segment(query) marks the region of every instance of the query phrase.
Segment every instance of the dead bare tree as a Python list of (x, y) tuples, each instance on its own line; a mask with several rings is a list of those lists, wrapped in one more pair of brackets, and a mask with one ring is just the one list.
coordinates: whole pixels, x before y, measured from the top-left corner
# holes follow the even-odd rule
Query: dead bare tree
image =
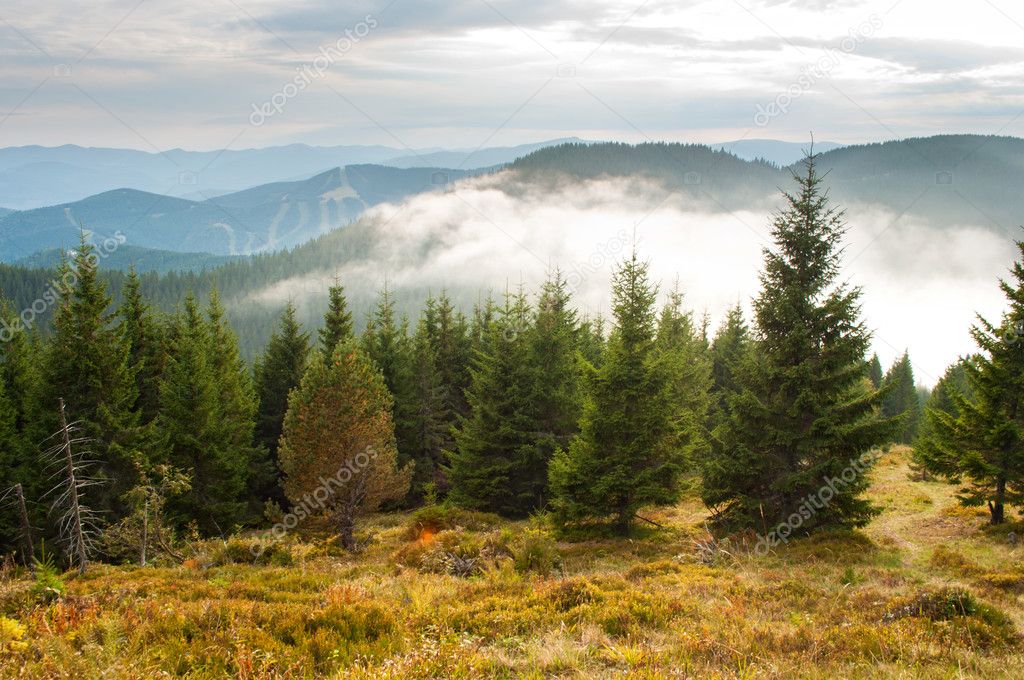
[(69, 424), (66, 419), (64, 402), (62, 397), (59, 402), (60, 429), (47, 440), (55, 438), (58, 442), (44, 452), (43, 457), (48, 469), (55, 469), (49, 479), (57, 479), (56, 484), (44, 497), (56, 494), (51, 508), (57, 516), (57, 524), (60, 537), (66, 546), (72, 563), (84, 574), (88, 566), (88, 559), (98, 535), (98, 515), (83, 503), (85, 489), (98, 483), (86, 476), (87, 467), (97, 461), (87, 460), (89, 453), (82, 448), (90, 443), (90, 438), (79, 435), (81, 427), (78, 421)]
[(0, 498), (0, 503), (10, 502), (14, 504), (18, 514), (22, 544), (23, 562), (25, 566), (34, 571), (35, 562), (34, 545), (31, 525), (29, 521), (22, 484), (18, 483), (4, 491)]

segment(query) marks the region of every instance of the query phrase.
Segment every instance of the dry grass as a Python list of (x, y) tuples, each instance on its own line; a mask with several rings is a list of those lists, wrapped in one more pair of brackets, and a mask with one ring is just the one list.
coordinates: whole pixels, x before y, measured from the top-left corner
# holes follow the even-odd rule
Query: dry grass
[(956, 509), (952, 489), (944, 484), (909, 481), (904, 450), (896, 449), (875, 470), (872, 494), (886, 511), (865, 531), (833, 533), (790, 543), (761, 558), (735, 540), (703, 560), (694, 547), (703, 534), (703, 509), (694, 501), (645, 515), (666, 527), (644, 529), (642, 538), (555, 543), (539, 523), (495, 524), (471, 517), (473, 528), (429, 524), (399, 514), (376, 517), (363, 531), (374, 538), (358, 556), (343, 554), (324, 541), (294, 542), (260, 566), (232, 563), (245, 557), (245, 545), (217, 546), (185, 565), (162, 568), (99, 567), (83, 578), (68, 578), (66, 595), (49, 605), (34, 601), (27, 581), (10, 579), (0, 584), (0, 677), (125, 678), (182, 677), (299, 678), (319, 676), (360, 678), (595, 677), (664, 678), (904, 678), (1021, 677), (1024, 660), (1018, 631), (1024, 630), (1024, 547), (1013, 546), (1004, 533), (984, 530), (984, 516)]

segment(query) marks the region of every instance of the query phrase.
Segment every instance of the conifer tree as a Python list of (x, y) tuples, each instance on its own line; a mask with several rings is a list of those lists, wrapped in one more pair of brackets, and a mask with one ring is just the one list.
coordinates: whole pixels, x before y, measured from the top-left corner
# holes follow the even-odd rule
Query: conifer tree
[(692, 313), (683, 308), (683, 296), (677, 287), (670, 293), (668, 301), (662, 309), (657, 328), (657, 348), (660, 359), (669, 373), (669, 388), (673, 411), (672, 420), (675, 431), (675, 445), (686, 461), (693, 462), (701, 460), (708, 446), (706, 422), (711, 402), (712, 363), (702, 331), (694, 325)]
[(586, 318), (580, 323), (578, 334), (578, 346), (580, 354), (592, 367), (597, 368), (601, 366), (605, 347), (605, 324), (602, 316), (598, 315), (592, 318)]
[(881, 388), (883, 383), (884, 377), (881, 363), (877, 354), (874, 354), (868, 365), (868, 376), (872, 383), (875, 389)]
[(138, 411), (141, 423), (150, 423), (156, 418), (159, 401), (159, 379), (164, 357), (162, 340), (159, 326), (153, 317), (149, 305), (143, 297), (140, 288), (141, 282), (133, 266), (126, 275), (122, 292), (122, 302), (118, 311), (122, 330), (128, 347), (128, 369), (134, 377), (136, 402), (131, 406)]
[(590, 390), (584, 405), (579, 435), (574, 438), (567, 449), (556, 453), (549, 470), (553, 507), (561, 521), (611, 520), (619, 533), (628, 533), (637, 511), (645, 505), (671, 503), (678, 499), (678, 481), (684, 467), (684, 457), (675, 445), (674, 411), (669, 386), (670, 374), (658, 353), (655, 341), (655, 310), (656, 288), (648, 280), (648, 264), (639, 261), (635, 252), (613, 275), (613, 290), (615, 326), (608, 341), (602, 366), (589, 376)]
[(348, 339), (339, 344), (329, 362), (318, 355), (313, 359), (298, 389), (291, 393), (279, 452), (285, 477), (284, 487), (289, 499), (298, 507), (305, 507), (307, 515), (324, 511), (331, 515), (340, 533), (342, 543), (347, 550), (356, 547), (354, 532), (356, 520), (387, 502), (403, 498), (408, 491), (412, 470), (410, 465), (398, 468), (390, 397), (380, 373), (358, 348), (354, 340)]
[[(207, 351), (211, 373), (218, 390), (218, 409), (221, 415), (220, 437), (225, 447), (225, 455), (235, 458), (248, 470), (246, 477), (260, 487), (260, 480), (267, 480), (273, 469), (267, 449), (256, 445), (256, 417), (258, 402), (251, 372), (240, 355), (237, 337), (227, 321), (217, 290), (213, 289), (210, 294), (207, 312), (208, 333), (207, 338), (209, 343)], [(264, 499), (256, 495), (254, 487), (248, 495), (250, 515), (257, 516), (262, 509)]]
[(195, 298), (189, 293), (182, 310), (173, 320), (169, 335), (167, 362), (160, 381), (160, 410), (157, 422), (164, 441), (164, 457), (160, 462), (186, 472), (191, 479), (191, 489), (168, 502), (168, 515), (181, 526), (194, 521), (202, 533), (209, 535), (225, 534), (244, 518), (246, 507), (246, 484), (252, 461), (247, 455), (252, 441), (245, 443), (243, 452), (239, 451), (238, 433), (243, 427), (227, 422), (230, 404), (221, 404), (226, 387), (222, 383), (223, 356), (219, 359), (211, 353), (213, 325), (203, 318)]
[(908, 353), (896, 360), (883, 379), (882, 383), (885, 393), (882, 403), (882, 414), (888, 418), (899, 418), (901, 423), (900, 428), (896, 435), (896, 443), (911, 444), (916, 437), (921, 415), (921, 409), (912, 367)]
[(311, 350), (310, 335), (303, 330), (296, 317), (296, 307), (289, 301), (262, 356), (254, 368), (254, 372), (259, 405), (256, 422), (256, 441), (268, 454), (269, 466), (262, 474), (263, 480), (256, 480), (255, 489), (259, 498), (272, 500), (280, 505), (284, 505), (285, 499), (279, 478), (278, 446), (281, 434), (290, 391), (299, 385), (306, 368)]
[(425, 328), (430, 341), (443, 402), (442, 410), (447, 420), (442, 450), (450, 450), (453, 446), (451, 431), (457, 424), (458, 416), (468, 414), (468, 407), (465, 392), (470, 380), (469, 368), (471, 359), (472, 343), (466, 318), (457, 310), (448, 296), (443, 290), (437, 299), (428, 298), (424, 311)]
[(320, 351), (324, 358), (330, 358), (334, 349), (339, 343), (354, 337), (354, 327), (351, 313), (348, 309), (347, 301), (344, 292), (344, 288), (337, 282), (329, 288), (329, 305), (324, 317), (324, 325), (319, 332)]
[(741, 306), (737, 303), (728, 313), (712, 342), (710, 350), (712, 365), (712, 389), (711, 425), (712, 429), (730, 416), (729, 397), (739, 392), (739, 386), (736, 377), (736, 372), (740, 364), (750, 349), (750, 337)]
[(449, 439), (451, 415), (446, 406), (445, 393), (437, 368), (433, 347), (425, 319), (421, 319), (411, 342), (410, 375), (410, 416), (409, 438), (405, 455), (414, 461), (414, 471), (410, 493), (410, 500), (415, 502), (421, 499), (429, 488), (440, 494), (447, 492), (447, 482), (442, 473), (443, 449)]
[[(735, 373), (740, 392), (730, 399), (730, 417), (716, 429), (711, 453), (703, 471), (703, 498), (720, 524), (758, 529), (769, 534), (782, 525), (786, 536), (825, 526), (858, 526), (867, 522), (877, 511), (862, 495), (867, 486), (873, 449), (889, 440), (894, 424), (875, 415), (882, 395), (865, 387), (866, 358), (870, 337), (859, 317), (860, 290), (839, 282), (841, 247), (844, 232), (843, 213), (830, 205), (816, 170), (814, 155), (804, 159), (805, 175), (794, 175), (799, 191), (785, 194), (786, 208), (775, 216), (771, 229), (775, 247), (765, 250), (761, 292), (754, 302), (756, 342)], [(828, 486), (828, 502), (821, 502), (820, 490)]]
[[(542, 448), (545, 465), (557, 449), (566, 447), (573, 436), (577, 433), (583, 398), (580, 365), (578, 358), (581, 331), (576, 311), (571, 307), (571, 294), (565, 277), (556, 269), (548, 276), (541, 289), (532, 324), (526, 333), (529, 353), (528, 361), (532, 369), (533, 381), (533, 400), (537, 423), (537, 445)], [(545, 470), (540, 481), (541, 489), (546, 485), (547, 475)]]
[(506, 294), (505, 304), (489, 327), (484, 349), (476, 354), (471, 372), (472, 378), (466, 394), (470, 409), (469, 415), (462, 417), (454, 438), (455, 446), (447, 455), (449, 462), (450, 500), (461, 506), (494, 512), (511, 517), (522, 517), (539, 507), (546, 483), (546, 461), (544, 447), (538, 446), (536, 435), (538, 426), (529, 341), (530, 311), (524, 293)]
[(135, 459), (143, 455), (139, 448), (138, 433), (139, 415), (132, 409), (137, 399), (135, 382), (130, 365), (127, 339), (119, 327), (115, 326), (110, 312), (111, 300), (98, 270), (98, 259), (84, 232), (72, 263), (62, 262), (57, 277), (69, 284), (61, 290), (54, 314), (53, 333), (43, 358), (41, 387), (34, 441), (38, 442), (59, 429), (57, 401), (62, 397), (67, 405), (67, 420), (81, 422), (82, 436), (91, 440), (90, 449), (97, 463), (94, 475), (98, 483), (92, 497), (93, 509), (119, 517), (125, 510), (121, 497), (135, 484)]
[(922, 458), (930, 470), (954, 482), (963, 484), (958, 498), (966, 506), (988, 506), (991, 524), (996, 525), (1006, 522), (1006, 506), (1024, 505), (1024, 348), (1020, 332), (1024, 325), (1024, 242), (1017, 242), (1020, 258), (1011, 268), (1011, 280), (1000, 280), (1000, 286), (1010, 305), (998, 326), (980, 316), (970, 331), (981, 352), (963, 363), (967, 390), (948, 390), (954, 407), (951, 412), (935, 407), (927, 409), (929, 435), (918, 442)]
[(8, 554), (20, 547), (20, 539), (17, 509), (10, 501), (14, 499), (10, 492), (16, 483), (20, 483), (17, 473), (19, 462), (17, 456), (22, 448), (16, 430), (16, 411), (11, 399), (9, 399), (4, 383), (0, 380), (0, 553)]

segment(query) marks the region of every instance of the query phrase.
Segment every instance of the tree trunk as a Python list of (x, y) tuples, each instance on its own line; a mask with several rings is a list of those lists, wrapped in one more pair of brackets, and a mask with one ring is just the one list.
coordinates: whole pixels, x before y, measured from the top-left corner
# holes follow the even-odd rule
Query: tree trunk
[(59, 398), (59, 402), (61, 430), (63, 434), (65, 463), (68, 480), (69, 501), (72, 514), (72, 523), (70, 528), (77, 553), (79, 572), (85, 575), (87, 568), (87, 556), (78, 495), (78, 485), (75, 474), (75, 469), (65, 412), (65, 406), (63, 398)]
[(35, 563), (34, 550), (34, 544), (31, 531), (31, 526), (29, 522), (22, 485), (19, 482), (14, 488), (19, 514), (19, 518), (23, 543), (23, 557), (25, 566), (34, 572)]
[(355, 524), (353, 515), (347, 511), (343, 511), (340, 517), (339, 526), (341, 543), (344, 548), (350, 552), (354, 550), (356, 546), (354, 535), (354, 528)]
[(1004, 508), (1006, 492), (1006, 482), (1005, 478), (1000, 477), (997, 482), (996, 495), (995, 500), (988, 503), (991, 516), (990, 523), (993, 525), (1002, 525), (1005, 521), (1005, 508)]

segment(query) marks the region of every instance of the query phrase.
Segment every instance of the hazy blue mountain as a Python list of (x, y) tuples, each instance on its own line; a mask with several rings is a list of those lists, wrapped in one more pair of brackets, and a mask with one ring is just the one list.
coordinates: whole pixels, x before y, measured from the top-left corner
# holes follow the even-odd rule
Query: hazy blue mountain
[[(0, 148), (0, 205), (21, 210), (71, 203), (110, 190), (123, 188), (202, 201), (220, 195), (270, 183), (302, 180), (333, 168), (364, 164), (382, 164), (405, 168), (418, 167), (456, 167), (462, 169), (477, 169), (507, 162), (541, 147), (557, 144), (561, 139), (518, 147), (480, 150), (467, 158), (468, 151), (448, 152), (435, 148), (412, 150), (382, 146), (311, 146), (299, 144), (259, 149), (211, 151), (190, 151), (174, 149), (159, 153), (127, 149), (89, 148), (72, 145), (53, 147), (32, 146)], [(412, 161), (402, 160), (411, 155)]]
[(407, 168), (414, 167), (443, 167), (468, 169), (484, 168), (506, 164), (541, 149), (568, 143), (588, 143), (583, 140), (572, 137), (510, 147), (481, 148), (483, 149), (442, 150), (431, 153), (422, 152), (415, 154), (410, 154), (390, 159), (383, 164), (391, 166)]
[[(126, 271), (133, 266), (140, 273), (154, 272), (162, 274), (174, 271), (184, 272), (210, 269), (240, 259), (235, 256), (221, 256), (197, 252), (177, 252), (145, 248), (123, 244), (103, 257), (101, 267), (110, 270)], [(13, 263), (21, 267), (53, 269), (59, 264), (63, 250), (59, 249), (49, 249), (34, 254)], [(72, 256), (72, 251), (67, 251), (68, 258)]]
[(0, 207), (0, 219), (16, 211), (14, 211), (14, 210)]
[[(781, 167), (787, 166), (799, 161), (810, 146), (807, 142), (790, 142), (775, 140), (757, 139), (742, 140), (711, 145), (712, 148), (724, 150), (746, 160), (752, 160), (763, 159)], [(814, 143), (814, 150), (818, 153), (826, 152), (844, 146), (834, 142), (825, 141)]]
[(0, 220), (0, 261), (15, 261), (42, 250), (71, 246), (77, 243), (79, 226), (94, 232), (97, 243), (121, 233), (129, 245), (178, 252), (201, 252), (219, 255), (242, 255), (291, 247), (351, 222), (367, 208), (386, 201), (398, 201), (412, 194), (433, 190), (470, 174), (465, 171), (425, 168), (402, 169), (368, 165), (355, 165), (331, 170), (301, 181), (273, 183), (202, 201), (195, 201), (131, 189), (116, 189), (70, 203), (14, 213)]

